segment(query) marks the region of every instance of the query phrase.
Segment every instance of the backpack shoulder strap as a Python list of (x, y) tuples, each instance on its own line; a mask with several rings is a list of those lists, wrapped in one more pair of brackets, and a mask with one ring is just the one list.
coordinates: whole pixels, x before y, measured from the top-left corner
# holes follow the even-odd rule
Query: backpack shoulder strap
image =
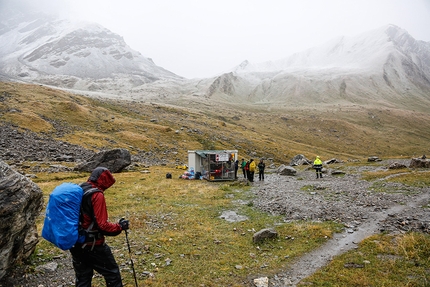
[[(99, 238), (100, 234), (97, 229), (98, 229), (96, 221), (92, 204), (92, 194), (98, 192), (102, 192), (97, 188), (91, 188), (83, 192), (81, 207), (80, 205), (80, 215), (79, 234), (85, 236), (83, 247), (89, 244), (87, 243), (92, 241), (92, 248), (94, 248), (97, 238)], [(84, 214), (88, 215), (91, 219), (91, 223), (86, 230), (82, 228), (81, 223), (83, 219)], [(93, 228), (96, 228), (96, 231), (93, 231)]]
[(84, 191), (82, 199), (81, 208), (81, 213), (84, 214), (89, 214), (94, 221), (94, 215), (92, 203), (91, 201), (92, 195), (93, 194), (97, 192), (102, 192), (97, 188), (91, 188), (85, 191)]

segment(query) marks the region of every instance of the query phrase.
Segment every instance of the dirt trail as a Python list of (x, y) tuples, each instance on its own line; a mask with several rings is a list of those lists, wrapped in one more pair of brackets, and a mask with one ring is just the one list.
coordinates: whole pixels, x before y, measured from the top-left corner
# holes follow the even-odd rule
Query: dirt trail
[[(334, 257), (354, 248), (365, 238), (382, 231), (397, 233), (411, 230), (429, 232), (430, 226), (430, 209), (421, 207), (430, 206), (430, 187), (422, 188), (415, 188), (396, 183), (377, 181), (373, 183), (362, 180), (359, 174), (363, 171), (379, 170), (385, 166), (354, 167), (354, 170), (348, 170), (345, 175), (340, 177), (331, 175), (331, 170), (327, 170), (323, 179), (315, 179), (315, 175), (311, 170), (299, 172), (296, 176), (281, 176), (275, 173), (267, 175), (265, 181), (255, 182), (252, 190), (255, 195), (254, 206), (270, 213), (284, 215), (286, 221), (303, 220), (335, 220), (346, 225), (345, 232), (336, 235), (324, 245), (298, 259), (284, 271), (269, 279), (269, 286), (281, 287), (286, 286), (295, 286), (304, 278), (309, 276), (330, 262)], [(406, 222), (406, 226), (401, 224)]]
[[(304, 278), (309, 276), (330, 262), (334, 257), (354, 248), (365, 238), (380, 231), (393, 232), (415, 230), (425, 228), (424, 232), (430, 233), (430, 193), (430, 187), (420, 188), (414, 188), (395, 183), (380, 181), (376, 184), (361, 180), (359, 175), (362, 171), (377, 170), (384, 167), (372, 166), (360, 166), (350, 170), (345, 168), (346, 174), (340, 177), (331, 175), (331, 169), (327, 170), (322, 179), (316, 179), (313, 171), (303, 171), (294, 176), (281, 176), (275, 173), (267, 174), (264, 182), (255, 181), (251, 192), (255, 194), (253, 202), (255, 207), (272, 214), (283, 214), (286, 221), (303, 220), (335, 220), (342, 223), (346, 226), (346, 232), (339, 234), (335, 234), (333, 238), (319, 248), (299, 258), (289, 267), (275, 276), (269, 278), (269, 286), (274, 287), (296, 286)], [(0, 287), (19, 286), (69, 286), (74, 284), (74, 274), (69, 253), (66, 252), (64, 257), (55, 259), (53, 263), (59, 264), (55, 272), (25, 274), (24, 270), (16, 270), (16, 275), (9, 278), (0, 283)]]
[(271, 280), (271, 286), (279, 287), (288, 286), (296, 286), (303, 279), (311, 275), (321, 268), (328, 264), (334, 257), (355, 248), (359, 242), (370, 236), (379, 232), (379, 223), (392, 214), (400, 213), (408, 208), (417, 208), (423, 200), (428, 200), (429, 194), (425, 193), (406, 205), (400, 205), (394, 206), (383, 212), (373, 212), (369, 214), (368, 220), (360, 225), (360, 227), (350, 232), (346, 231), (340, 234), (335, 234), (333, 238), (319, 248), (314, 250), (300, 258), (282, 274), (278, 274), (276, 279)]

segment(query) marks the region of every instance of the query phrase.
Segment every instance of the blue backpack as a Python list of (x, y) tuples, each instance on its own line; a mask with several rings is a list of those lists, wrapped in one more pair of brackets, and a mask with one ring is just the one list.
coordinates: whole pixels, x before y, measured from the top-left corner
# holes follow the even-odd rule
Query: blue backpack
[(56, 246), (63, 250), (67, 250), (73, 247), (77, 243), (83, 243), (85, 240), (85, 234), (82, 234), (79, 227), (80, 223), (81, 205), (83, 197), (99, 190), (97, 189), (90, 189), (84, 193), (83, 189), (78, 184), (72, 183), (62, 183), (54, 189), (50, 195), (46, 210), (44, 223), (42, 231), (42, 237)]

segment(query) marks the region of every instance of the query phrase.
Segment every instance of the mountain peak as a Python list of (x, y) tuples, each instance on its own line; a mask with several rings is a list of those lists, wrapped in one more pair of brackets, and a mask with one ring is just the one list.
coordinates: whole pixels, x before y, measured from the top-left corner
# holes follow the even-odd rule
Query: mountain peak
[(67, 80), (68, 85), (72, 85), (81, 79), (87, 82), (92, 82), (107, 78), (114, 79), (124, 78), (124, 82), (141, 84), (166, 79), (182, 79), (182, 78), (154, 64), (152, 60), (143, 56), (129, 47), (121, 36), (112, 32), (99, 24), (91, 22), (79, 22), (59, 19), (51, 16), (38, 13), (30, 17), (24, 17), (22, 12), (0, 19), (0, 73), (27, 81), (36, 81), (56, 85), (66, 80), (58, 80), (72, 77), (73, 81)]
[(239, 68), (244, 69), (250, 64), (248, 60), (246, 60), (242, 62), (238, 67)]

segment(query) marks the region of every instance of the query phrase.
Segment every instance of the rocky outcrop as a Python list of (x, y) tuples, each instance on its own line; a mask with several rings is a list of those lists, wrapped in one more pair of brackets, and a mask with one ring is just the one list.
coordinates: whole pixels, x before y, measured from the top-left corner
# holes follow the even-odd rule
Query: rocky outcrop
[(309, 165), (312, 164), (311, 160), (307, 159), (304, 155), (300, 154), (299, 154), (295, 156), (294, 156), (290, 163), (290, 166)]
[(34, 183), (24, 176), (11, 169), (7, 164), (0, 160), (0, 228), (1, 232), (0, 249), (0, 280), (10, 270), (16, 265), (26, 260), (33, 252), (38, 242), (38, 235), (35, 221), (43, 207), (43, 194), (40, 188)]
[(394, 162), (390, 164), (388, 168), (389, 169), (401, 169), (406, 168), (406, 165), (403, 164), (398, 162)]
[(277, 169), (277, 173), (281, 175), (285, 175), (292, 176), (296, 175), (297, 172), (293, 167), (289, 166), (282, 165)]
[(74, 170), (78, 171), (82, 171), (91, 172), (97, 167), (104, 167), (108, 168), (111, 172), (116, 173), (114, 172), (119, 172), (131, 164), (131, 155), (129, 151), (125, 149), (117, 148), (119, 149), (114, 149), (100, 152), (91, 157), (89, 160), (83, 163), (76, 166)]
[(425, 158), (412, 158), (412, 159), (409, 166), (411, 168), (430, 168), (430, 160)]
[(343, 161), (335, 158), (331, 158), (333, 159), (330, 159), (326, 161), (322, 162), (327, 165), (331, 164), (342, 163), (343, 163)]
[[(91, 156), (95, 153), (78, 145), (74, 145), (66, 142), (56, 140), (51, 137), (42, 135), (26, 130), (22, 130), (9, 124), (2, 124), (0, 127), (0, 158), (5, 161), (12, 161), (16, 162), (29, 161), (46, 162), (50, 161), (65, 162), (71, 162), (80, 161)], [(61, 128), (60, 132), (57, 136), (61, 136)]]

